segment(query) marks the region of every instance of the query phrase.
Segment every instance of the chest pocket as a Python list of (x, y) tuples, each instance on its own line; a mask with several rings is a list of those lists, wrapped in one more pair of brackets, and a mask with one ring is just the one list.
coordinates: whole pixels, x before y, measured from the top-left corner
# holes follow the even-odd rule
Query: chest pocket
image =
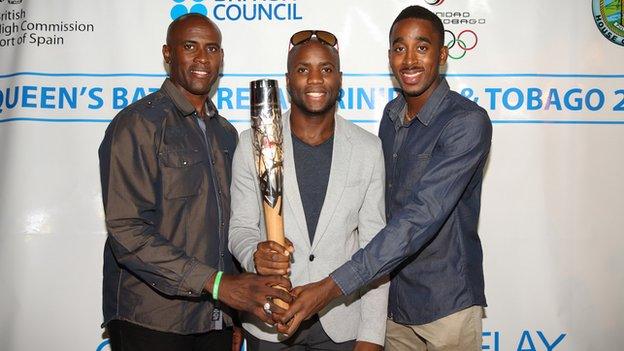
[(405, 173), (401, 175), (402, 179), (405, 179), (405, 188), (412, 189), (415, 184), (420, 180), (423, 175), (426, 168), (431, 158), (431, 154), (411, 154), (406, 156), (405, 163), (403, 167)]
[(163, 152), (159, 155), (163, 167), (161, 168), (162, 172), (164, 198), (169, 199), (182, 198), (196, 195), (201, 192), (201, 188), (204, 178), (204, 172), (203, 163), (205, 161), (201, 152), (197, 150), (180, 150)]

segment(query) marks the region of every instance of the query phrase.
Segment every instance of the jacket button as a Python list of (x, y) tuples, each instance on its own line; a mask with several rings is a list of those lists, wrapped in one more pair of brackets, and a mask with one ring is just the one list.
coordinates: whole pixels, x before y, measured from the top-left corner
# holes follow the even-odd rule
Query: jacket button
[(315, 257), (312, 253), (309, 257), (309, 261), (311, 262), (314, 261)]

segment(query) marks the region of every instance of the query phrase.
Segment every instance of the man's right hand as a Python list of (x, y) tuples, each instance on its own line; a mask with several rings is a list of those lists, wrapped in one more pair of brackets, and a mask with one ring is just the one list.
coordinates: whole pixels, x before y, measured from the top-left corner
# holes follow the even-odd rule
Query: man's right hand
[(292, 243), (287, 239), (285, 239), (285, 247), (273, 241), (265, 241), (258, 244), (253, 256), (256, 272), (261, 275), (277, 275), (288, 276), (290, 269), (290, 257), (294, 250)]
[[(271, 315), (267, 314), (263, 308), (264, 304), (273, 299), (280, 299), (288, 303), (292, 302), (292, 297), (288, 292), (275, 286), (280, 285), (290, 290), (291, 286), (289, 279), (277, 275), (263, 276), (250, 273), (243, 273), (238, 275), (223, 275), (219, 286), (218, 295), (218, 299), (229, 306), (235, 309), (251, 313), (267, 323), (274, 324)], [(205, 290), (212, 293), (216, 273), (206, 283)], [(272, 312), (284, 313), (284, 310), (270, 302)]]
[(294, 297), (294, 302), (290, 304), (288, 311), (283, 313), (279, 310), (273, 310), (272, 318), (278, 323), (277, 328), (278, 332), (288, 335), (292, 335), (299, 327), (301, 323), (317, 313), (326, 306), (333, 300), (343, 294), (341, 290), (331, 277), (327, 277), (322, 280), (297, 287), (290, 292)]

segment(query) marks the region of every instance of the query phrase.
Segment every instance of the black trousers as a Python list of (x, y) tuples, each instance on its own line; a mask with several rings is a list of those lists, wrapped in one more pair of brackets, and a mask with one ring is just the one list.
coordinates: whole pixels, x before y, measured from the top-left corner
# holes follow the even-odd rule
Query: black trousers
[(212, 351), (231, 350), (232, 338), (232, 329), (212, 331), (205, 333), (185, 335), (156, 331), (129, 322), (118, 320), (113, 320), (107, 324), (107, 328), (109, 335), (110, 346), (112, 351)]
[(303, 322), (298, 330), (288, 339), (283, 342), (279, 342), (275, 343), (258, 339), (245, 330), (244, 333), (247, 344), (248, 351), (279, 351), (283, 350), (296, 351), (320, 350), (329, 351), (351, 351), (355, 345), (355, 340), (348, 341), (340, 343), (335, 343), (324, 331), (317, 315), (308, 320)]

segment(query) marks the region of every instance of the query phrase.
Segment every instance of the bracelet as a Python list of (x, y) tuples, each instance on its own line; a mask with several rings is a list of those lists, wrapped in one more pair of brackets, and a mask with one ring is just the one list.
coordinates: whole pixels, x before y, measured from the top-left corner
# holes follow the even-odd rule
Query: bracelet
[(218, 294), (220, 282), (223, 274), (223, 271), (218, 271), (216, 274), (213, 286), (212, 296), (215, 301), (218, 300)]

